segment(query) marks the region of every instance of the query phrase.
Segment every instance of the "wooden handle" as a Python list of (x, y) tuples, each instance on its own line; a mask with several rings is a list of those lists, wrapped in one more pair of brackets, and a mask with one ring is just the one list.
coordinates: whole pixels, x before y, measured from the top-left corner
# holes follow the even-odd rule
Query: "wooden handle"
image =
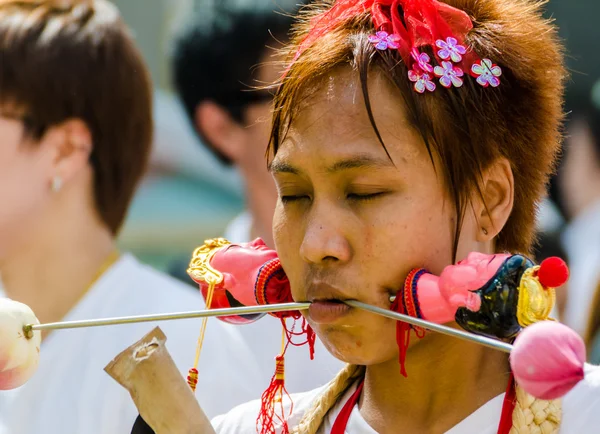
[(166, 337), (160, 328), (156, 327), (139, 341), (129, 347), (118, 355), (104, 368), (107, 373), (129, 392), (141, 416), (156, 434), (216, 434), (210, 422), (202, 410), (189, 386), (180, 373), (173, 360), (165, 347)]

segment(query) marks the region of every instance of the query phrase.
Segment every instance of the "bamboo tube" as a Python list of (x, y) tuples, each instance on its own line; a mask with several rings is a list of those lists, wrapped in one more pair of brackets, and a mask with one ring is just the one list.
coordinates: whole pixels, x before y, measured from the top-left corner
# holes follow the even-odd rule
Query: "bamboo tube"
[(104, 368), (107, 373), (129, 392), (141, 416), (156, 434), (216, 434), (210, 423), (200, 407), (193, 393), (176, 366), (165, 346), (166, 337), (160, 328), (156, 327), (140, 340), (123, 351)]

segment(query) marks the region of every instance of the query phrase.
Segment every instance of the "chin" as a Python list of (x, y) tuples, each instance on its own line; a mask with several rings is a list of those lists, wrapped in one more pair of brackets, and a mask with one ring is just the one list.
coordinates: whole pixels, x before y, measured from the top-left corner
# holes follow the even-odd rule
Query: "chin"
[[(337, 359), (349, 364), (368, 366), (385, 362), (393, 358), (397, 358), (396, 343), (394, 339), (389, 345), (381, 346), (381, 340), (371, 339), (367, 339), (356, 336), (340, 327), (329, 327), (323, 330), (318, 330), (317, 333), (327, 350), (331, 354)], [(378, 345), (372, 345), (377, 341)]]

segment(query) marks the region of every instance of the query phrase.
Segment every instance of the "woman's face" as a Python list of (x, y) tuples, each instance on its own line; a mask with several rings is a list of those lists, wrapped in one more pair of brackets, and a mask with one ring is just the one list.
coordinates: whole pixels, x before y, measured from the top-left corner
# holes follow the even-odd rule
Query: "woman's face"
[[(424, 267), (437, 274), (452, 261), (455, 208), (447, 196), (440, 173), (436, 174), (422, 138), (406, 121), (402, 101), (396, 90), (383, 78), (373, 74), (369, 83), (370, 99), (375, 119), (391, 160), (378, 140), (368, 118), (358, 80), (350, 70), (339, 70), (331, 75), (308, 105), (298, 114), (271, 165), (279, 196), (274, 218), (274, 239), (295, 300), (314, 302), (306, 316), (331, 353), (346, 362), (366, 365), (384, 362), (397, 356), (394, 321), (349, 307), (335, 301), (351, 299), (386, 308), (390, 306), (389, 297), (400, 289), (408, 272), (414, 267)], [(476, 248), (476, 240), (461, 236), (457, 260)], [(468, 212), (462, 228), (463, 234), (474, 234), (475, 219)]]
[(0, 115), (0, 261), (4, 260), (10, 250), (19, 244), (23, 237), (40, 219), (40, 214), (51, 194), (50, 181), (52, 179), (53, 155), (43, 141), (39, 143), (30, 143), (25, 134), (22, 121)]

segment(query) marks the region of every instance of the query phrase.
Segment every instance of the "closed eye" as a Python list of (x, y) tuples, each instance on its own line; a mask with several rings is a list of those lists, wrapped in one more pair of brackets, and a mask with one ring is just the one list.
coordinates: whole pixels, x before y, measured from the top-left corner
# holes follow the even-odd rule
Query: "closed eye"
[(281, 200), (283, 204), (287, 203), (296, 202), (302, 200), (306, 200), (310, 199), (310, 197), (306, 195), (285, 195), (280, 197)]
[(364, 202), (368, 201), (373, 200), (386, 194), (386, 192), (378, 192), (374, 193), (364, 194), (351, 193), (347, 194), (347, 199), (353, 201), (360, 201)]

